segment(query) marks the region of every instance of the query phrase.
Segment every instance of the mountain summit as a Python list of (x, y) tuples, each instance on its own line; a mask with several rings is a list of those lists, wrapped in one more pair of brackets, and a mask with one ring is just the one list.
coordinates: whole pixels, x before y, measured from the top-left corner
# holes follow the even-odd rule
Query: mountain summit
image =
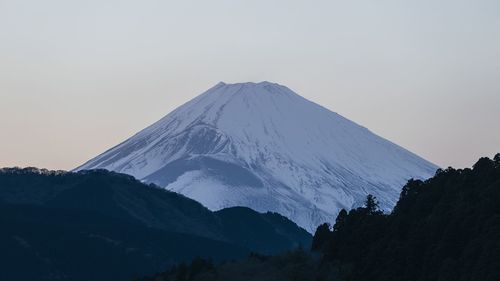
[(246, 206), (259, 211), (274, 211), (286, 216), (311, 232), (321, 223), (333, 220), (339, 209), (360, 206), (368, 193), (372, 194), (378, 198), (381, 208), (388, 210), (395, 206), (401, 188), (409, 178), (427, 178), (433, 175), (437, 166), (375, 134), (363, 127), (323, 107), (305, 99), (284, 86), (269, 82), (226, 84), (221, 82), (197, 97), (176, 109), (160, 120), (118, 145), (84, 164), (75, 170), (104, 169), (130, 174), (143, 181), (150, 182), (193, 198), (213, 210), (234, 206)]

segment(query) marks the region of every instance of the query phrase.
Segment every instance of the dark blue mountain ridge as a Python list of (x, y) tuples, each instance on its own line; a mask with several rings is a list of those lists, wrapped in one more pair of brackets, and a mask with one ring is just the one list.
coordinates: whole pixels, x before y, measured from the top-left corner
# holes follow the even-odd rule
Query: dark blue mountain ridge
[(162, 270), (167, 266), (199, 256), (219, 261), (241, 257), (251, 252), (270, 254), (286, 251), (300, 246), (308, 247), (311, 240), (310, 234), (281, 215), (270, 213), (259, 213), (247, 208), (233, 208), (212, 212), (199, 203), (182, 195), (159, 188), (153, 184), (145, 185), (131, 176), (103, 170), (72, 172), (42, 170), (34, 168), (0, 168), (0, 222), (3, 226), (0, 242), (3, 250), (0, 254), (0, 260), (6, 269), (1, 273), (0, 280), (124, 280)]

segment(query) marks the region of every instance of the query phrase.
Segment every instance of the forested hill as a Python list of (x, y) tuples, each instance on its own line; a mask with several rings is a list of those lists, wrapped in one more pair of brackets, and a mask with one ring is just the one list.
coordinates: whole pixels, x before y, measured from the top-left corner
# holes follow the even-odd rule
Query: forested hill
[(500, 153), (492, 160), (483, 157), (470, 169), (453, 169), (439, 170), (434, 177), (424, 182), (416, 180), (409, 181), (403, 188), (399, 201), (392, 214), (388, 215), (383, 214), (376, 209), (376, 202), (369, 200), (367, 207), (339, 213), (332, 232), (324, 225), (319, 228), (315, 235), (313, 247), (324, 254), (323, 262), (334, 262), (340, 265), (346, 280), (366, 281), (370, 280), (445, 281), (477, 280), (488, 281), (500, 280)]
[[(0, 168), (0, 265), (0, 280), (129, 280), (135, 277), (154, 273), (180, 262), (189, 261), (196, 257), (203, 257), (218, 261), (242, 257), (251, 252), (272, 254), (299, 247), (309, 247), (312, 236), (304, 230), (278, 214), (268, 213), (262, 214), (247, 208), (232, 208), (213, 213), (196, 201), (151, 185), (146, 185), (130, 176), (102, 170), (77, 172), (50, 171), (33, 168)], [(253, 222), (244, 224), (245, 219)]]

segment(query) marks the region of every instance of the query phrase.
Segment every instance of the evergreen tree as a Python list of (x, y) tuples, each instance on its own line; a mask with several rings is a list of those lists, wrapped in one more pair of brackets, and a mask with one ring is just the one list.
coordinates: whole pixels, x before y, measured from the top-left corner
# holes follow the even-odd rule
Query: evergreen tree
[(377, 198), (370, 194), (368, 194), (365, 203), (365, 208), (368, 214), (376, 214), (380, 211), (378, 211), (379, 205), (376, 199)]
[(323, 250), (327, 241), (329, 241), (331, 233), (330, 229), (330, 225), (326, 223), (319, 225), (314, 235), (311, 249), (314, 251), (318, 251)]
[(339, 213), (336, 219), (336, 223), (335, 224), (333, 227), (333, 231), (336, 232), (337, 232), (345, 225), (348, 214), (346, 210), (344, 209), (342, 209)]

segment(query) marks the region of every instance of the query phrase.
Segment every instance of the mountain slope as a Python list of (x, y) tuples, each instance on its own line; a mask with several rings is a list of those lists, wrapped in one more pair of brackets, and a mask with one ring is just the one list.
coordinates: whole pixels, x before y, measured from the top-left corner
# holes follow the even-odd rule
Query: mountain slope
[(360, 205), (367, 193), (375, 194), (384, 209), (391, 209), (396, 202), (401, 187), (409, 178), (429, 178), (438, 167), (331, 111), (303, 98), (284, 86), (267, 82), (258, 83), (218, 84), (199, 96), (178, 108), (160, 120), (124, 142), (82, 165), (76, 170), (97, 169), (106, 169), (128, 174), (147, 182), (151, 182), (193, 198), (213, 210), (234, 206), (246, 206), (259, 211), (274, 211), (286, 216), (311, 232), (322, 222), (331, 218), (341, 209)]
[[(117, 247), (103, 248), (102, 257), (107, 254), (118, 256), (122, 253), (126, 258), (114, 261), (122, 266), (127, 266), (123, 262), (137, 261), (138, 268), (144, 270), (163, 269), (163, 266), (198, 256), (210, 257), (219, 260), (238, 257), (251, 251), (267, 254), (282, 252), (301, 246), (306, 247), (311, 243), (311, 235), (286, 218), (275, 214), (262, 214), (246, 208), (242, 211), (234, 209), (222, 210), (223, 214), (212, 212), (197, 202), (181, 195), (155, 186), (148, 186), (127, 175), (102, 170), (88, 171), (76, 173), (47, 171), (33, 168), (0, 168), (0, 224), (10, 231), (2, 233), (9, 239), (2, 241), (8, 244), (14, 239), (36, 245), (30, 253), (47, 250), (48, 259), (58, 260), (65, 256), (71, 256), (71, 249), (78, 249), (81, 245), (74, 245), (68, 240), (78, 240), (78, 244), (87, 245), (96, 245), (95, 240), (105, 240)], [(6, 260), (20, 253), (19, 249), (0, 253), (0, 260)], [(59, 253), (51, 252), (42, 242), (53, 234), (51, 245), (58, 249)], [(249, 229), (261, 233), (260, 240), (256, 243)], [(245, 220), (259, 223), (254, 225), (233, 223)], [(128, 248), (135, 249), (129, 257)], [(141, 265), (157, 262), (147, 267)], [(279, 219), (267, 219), (277, 215)], [(111, 271), (117, 267), (110, 266)], [(236, 237), (235, 232), (242, 234)], [(135, 273), (137, 268), (131, 268)], [(72, 267), (76, 264), (69, 262)], [(114, 241), (121, 241), (117, 245)]]
[(230, 243), (192, 235), (147, 227), (114, 218), (98, 212), (47, 207), (38, 205), (12, 205), (0, 204), (0, 220), (2, 227), (0, 235), (0, 259), (2, 266), (0, 280), (22, 281), (27, 280), (69, 280), (73, 281), (102, 280), (132, 280), (132, 278), (146, 274), (152, 274), (181, 261), (188, 261), (199, 256), (219, 261), (242, 257), (248, 254), (248, 249)]

